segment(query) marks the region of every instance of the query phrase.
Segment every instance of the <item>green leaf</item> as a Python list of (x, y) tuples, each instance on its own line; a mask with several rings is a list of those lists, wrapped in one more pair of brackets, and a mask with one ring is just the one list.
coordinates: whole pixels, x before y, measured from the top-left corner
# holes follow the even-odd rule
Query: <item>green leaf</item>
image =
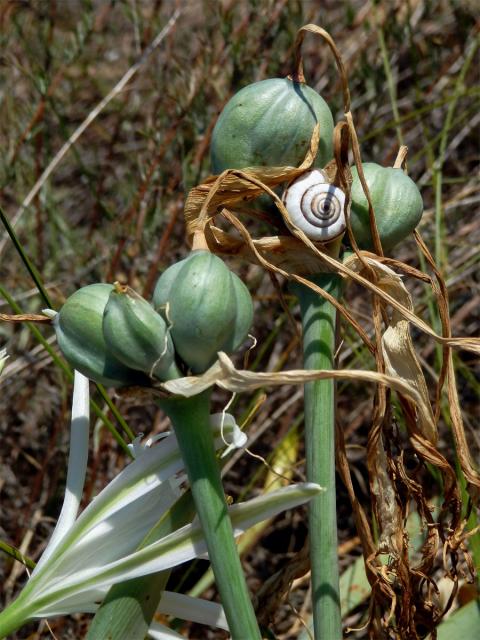
[(474, 640), (479, 637), (480, 629), (480, 599), (470, 601), (467, 605), (462, 607), (451, 615), (443, 622), (439, 626), (437, 630), (437, 640), (452, 640), (452, 638), (460, 638), (463, 640)]

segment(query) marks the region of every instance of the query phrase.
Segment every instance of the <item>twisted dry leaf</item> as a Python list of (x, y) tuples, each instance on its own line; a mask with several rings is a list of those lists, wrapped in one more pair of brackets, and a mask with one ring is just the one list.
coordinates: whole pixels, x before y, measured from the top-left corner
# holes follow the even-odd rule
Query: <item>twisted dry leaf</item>
[[(422, 398), (427, 412), (426, 416), (419, 414), (419, 430), (426, 439), (436, 445), (438, 438), (438, 432), (429, 398), (428, 390), (424, 376), (416, 355), (410, 334), (408, 321), (401, 315), (397, 309), (393, 309), (389, 319), (389, 323), (382, 336), (382, 348), (386, 373), (393, 377), (398, 377), (407, 382), (417, 391)], [(369, 265), (375, 272), (377, 276), (376, 285), (400, 302), (403, 306), (413, 312), (413, 304), (410, 296), (400, 277), (389, 267), (371, 258), (366, 258)], [(353, 255), (344, 262), (354, 271), (363, 270), (363, 265), (357, 256)]]
[(310, 381), (324, 379), (335, 379), (370, 382), (383, 384), (401, 394), (412, 402), (417, 408), (422, 424), (427, 424), (431, 415), (431, 409), (417, 389), (408, 382), (396, 376), (388, 375), (373, 371), (348, 369), (311, 371), (303, 370), (290, 370), (279, 372), (257, 372), (236, 369), (231, 360), (225, 353), (219, 351), (217, 360), (204, 374), (197, 376), (189, 376), (168, 381), (158, 385), (158, 387), (176, 395), (188, 397), (198, 394), (214, 385), (235, 393), (247, 392), (268, 386), (276, 386), (286, 384), (303, 384)]

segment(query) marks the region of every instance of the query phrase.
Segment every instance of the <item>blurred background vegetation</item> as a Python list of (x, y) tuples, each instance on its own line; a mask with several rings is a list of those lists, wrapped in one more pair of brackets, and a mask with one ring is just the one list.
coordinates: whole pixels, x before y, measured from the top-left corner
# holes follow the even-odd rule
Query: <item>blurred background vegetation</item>
[[(244, 0), (3, 0), (0, 4), (0, 204), (41, 276), (56, 309), (80, 286), (99, 281), (125, 281), (148, 298), (160, 271), (187, 253), (182, 216), (185, 194), (209, 173), (209, 139), (218, 114), (233, 92), (252, 82), (292, 72), (292, 46), (297, 28), (311, 21), (332, 33), (347, 65), (354, 116), (364, 159), (391, 166), (401, 143), (409, 146), (408, 171), (421, 190), (426, 208), (419, 230), (440, 266), (448, 287), (453, 335), (478, 335), (480, 299), (478, 202), (480, 97), (477, 0), (336, 1)], [(52, 329), (0, 323), (0, 347), (7, 347), (11, 359), (0, 381), (0, 495), (1, 503), (0, 538), (36, 560), (42, 551), (60, 507), (65, 478), (71, 382), (38, 339), (38, 332), (53, 347)], [(246, 419), (256, 402), (257, 410), (248, 420), (252, 452), (280, 465), (283, 473), (297, 480), (303, 478), (302, 389), (281, 388), (238, 401), (235, 412)], [(262, 370), (300, 367), (298, 335), (285, 316), (270, 278), (260, 268), (231, 262), (254, 294), (256, 347), (252, 366)], [(293, 560), (306, 538), (305, 512), (297, 511), (271, 522), (243, 559), (251, 589), (256, 594), (267, 578)], [(345, 433), (357, 497), (369, 508), (364, 449), (371, 418), (372, 390), (352, 383), (338, 385), (339, 421)], [(45, 306), (12, 244), (0, 228), (0, 313), (37, 312)], [(308, 36), (303, 47), (307, 82), (325, 97), (337, 121), (343, 115), (340, 85), (330, 50), (318, 39)], [(99, 419), (95, 426), (85, 499), (89, 499), (125, 464), (125, 455)], [(45, 181), (41, 176), (61, 148), (139, 58), (178, 6), (182, 12), (174, 27), (123, 89), (100, 111)], [(463, 351), (454, 354), (467, 437), (473, 450), (479, 451), (478, 410), (478, 359)], [(271, 627), (276, 638), (297, 638), (308, 615), (308, 577), (297, 576), (287, 599), (276, 603)], [(236, 499), (263, 490), (268, 470), (259, 460), (244, 454), (226, 474), (226, 491)], [(342, 571), (352, 566), (360, 552), (346, 491), (339, 483), (339, 552)], [(114, 398), (119, 411), (135, 433), (168, 429), (164, 416), (151, 406), (132, 406)], [(373, 359), (348, 327), (340, 356), (340, 367), (373, 368)], [(440, 354), (432, 339), (413, 331), (417, 352), (431, 387), (438, 377)], [(440, 325), (432, 296), (422, 283), (406, 280), (418, 314), (439, 331)], [(24, 583), (25, 573), (5, 555), (0, 555), (0, 580), (4, 602)], [(349, 287), (347, 301), (367, 331), (372, 332), (370, 300), (359, 288)], [(87, 626), (86, 616), (51, 622), (57, 638), (79, 638)], [(193, 589), (207, 566), (200, 561), (185, 575), (184, 567), (173, 575), (174, 585)], [(440, 450), (454, 462), (448, 412), (444, 404)], [(415, 266), (423, 267), (412, 239), (396, 250), (395, 257)], [(362, 626), (368, 606), (368, 598), (350, 611), (344, 623), (351, 627)], [(18, 633), (17, 638), (50, 638), (44, 623)], [(180, 626), (193, 638), (222, 638), (222, 633)], [(97, 393), (96, 400), (120, 431), (122, 427)], [(26, 208), (21, 205), (39, 179), (40, 189)], [(218, 393), (219, 408), (228, 398)], [(216, 595), (207, 584), (206, 597)], [(473, 597), (465, 587), (463, 600)], [(443, 576), (439, 558), (437, 578)], [(360, 630), (352, 638), (367, 637)]]

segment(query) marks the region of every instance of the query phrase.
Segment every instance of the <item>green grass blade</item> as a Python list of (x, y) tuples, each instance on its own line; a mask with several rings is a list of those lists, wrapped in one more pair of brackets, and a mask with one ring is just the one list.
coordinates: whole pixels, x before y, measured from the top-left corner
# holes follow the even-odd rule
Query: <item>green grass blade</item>
[(0, 206), (0, 218), (15, 248), (32, 278), (36, 286), (46, 305), (51, 308), (52, 304), (45, 288), (43, 285), (42, 279), (38, 271), (32, 262), (31, 262), (23, 248), (7, 218), (2, 208)]

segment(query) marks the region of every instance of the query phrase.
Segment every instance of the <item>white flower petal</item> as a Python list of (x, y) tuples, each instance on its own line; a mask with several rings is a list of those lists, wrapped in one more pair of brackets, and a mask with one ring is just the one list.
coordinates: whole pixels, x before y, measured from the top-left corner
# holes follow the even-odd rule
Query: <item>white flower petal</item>
[(9, 357), (5, 348), (1, 349), (0, 350), (0, 374), (1, 374), (5, 366), (6, 362)]
[[(198, 521), (189, 524), (140, 550), (135, 549), (154, 523), (169, 509), (178, 496), (182, 464), (175, 437), (171, 435), (155, 446), (144, 450), (141, 455), (123, 470), (93, 501), (57, 545), (49, 560), (27, 584), (21, 596), (29, 602), (30, 617), (42, 617), (77, 611), (94, 611), (112, 584), (167, 569), (206, 553), (206, 544)], [(236, 536), (262, 520), (307, 501), (321, 489), (316, 484), (294, 485), (228, 508)], [(234, 434), (237, 428), (233, 418), (222, 425), (213, 427), (216, 447), (221, 448), (224, 443), (223, 434)]]
[(166, 591), (165, 590), (156, 612), (174, 616), (181, 619), (229, 630), (223, 607), (217, 603), (198, 598), (191, 597), (184, 594)]
[[(141, 455), (124, 469), (90, 504), (77, 521), (75, 528), (82, 531), (83, 537), (96, 521), (108, 519), (113, 513), (119, 511), (138, 499), (147, 492), (156, 488), (157, 484), (178, 473), (183, 467), (183, 463), (175, 436), (171, 434), (165, 438), (158, 445), (144, 449)], [(220, 425), (213, 425), (216, 449), (221, 448), (223, 444)], [(235, 434), (238, 428), (233, 419), (226, 422), (223, 428), (224, 433), (228, 435)], [(87, 521), (89, 526), (84, 526)]]
[(144, 434), (142, 433), (135, 437), (133, 441), (127, 445), (127, 447), (133, 455), (133, 458), (137, 458), (143, 454), (147, 449), (157, 442), (171, 435), (170, 431), (157, 434), (149, 438), (144, 442), (142, 442)]
[[(28, 583), (29, 588), (35, 587), (38, 593), (57, 591), (73, 576), (80, 572), (87, 584), (104, 567), (133, 554), (144, 537), (157, 521), (172, 505), (181, 493), (179, 487), (185, 479), (182, 471), (182, 461), (174, 435), (170, 435), (157, 445), (144, 450), (140, 456), (130, 464), (95, 498), (53, 550), (48, 563), (42, 563), (41, 569)], [(213, 426), (216, 448), (223, 446), (220, 428)], [(193, 546), (185, 557), (181, 555), (174, 563), (178, 564), (196, 555)], [(233, 419), (223, 427), (228, 436), (237, 428)], [(34, 585), (38, 578), (41, 584)]]
[(89, 419), (89, 380), (79, 372), (75, 370), (74, 375), (73, 395), (71, 419), (70, 442), (65, 497), (57, 523), (51, 538), (32, 574), (35, 575), (52, 555), (55, 550), (73, 525), (77, 514), (84, 486), (88, 459)]
[(105, 565), (129, 554), (136, 550), (149, 530), (157, 523), (160, 514), (165, 513), (178, 499), (178, 492), (172, 489), (171, 483), (167, 480), (156, 485), (154, 489), (142, 495), (98, 523), (85, 533), (84, 537), (76, 541), (70, 550), (64, 554), (64, 558), (56, 573), (59, 580), (65, 575), (70, 575), (88, 566), (97, 568)]
[[(171, 492), (165, 489), (164, 483), (182, 470), (183, 463), (174, 434), (165, 438), (158, 445), (144, 449), (139, 457), (127, 466), (90, 504), (77, 520), (67, 535), (62, 540), (62, 549), (55, 550), (62, 555), (61, 562), (63, 567), (60, 572), (63, 576), (69, 571), (71, 566), (85, 566), (86, 558), (80, 557), (87, 544), (98, 541), (99, 535), (108, 534), (112, 536), (106, 543), (109, 549), (108, 554), (101, 562), (105, 564), (133, 551), (138, 543), (144, 536), (139, 534), (143, 526), (144, 535), (171, 505)], [(132, 517), (133, 511), (151, 500), (151, 516), (157, 516), (155, 520)], [(238, 427), (230, 415), (222, 430), (229, 437), (236, 434)], [(223, 446), (221, 427), (214, 424), (215, 447), (219, 448)], [(137, 531), (138, 535), (129, 539), (123, 532), (123, 523), (128, 529), (131, 518), (136, 520), (130, 532)], [(165, 503), (159, 502), (158, 493), (161, 489), (166, 491)], [(69, 565), (67, 558), (73, 559), (73, 564)]]
[(139, 457), (142, 453), (145, 447), (142, 442), (144, 435), (145, 434), (141, 433), (135, 437), (131, 443), (127, 444), (127, 447), (132, 455), (134, 459)]
[(152, 622), (152, 623), (148, 631), (148, 636), (154, 640), (175, 640), (179, 639), (181, 640), (185, 640), (185, 636), (181, 635), (174, 631), (157, 622)]
[[(176, 440), (171, 436), (163, 441), (160, 445), (147, 450), (141, 456), (126, 467), (90, 504), (79, 517), (56, 551), (48, 569), (49, 574), (56, 571), (59, 563), (66, 566), (73, 557), (75, 565), (78, 560), (85, 567), (78, 550), (84, 547), (85, 539), (96, 540), (99, 532), (111, 531), (110, 522), (115, 522), (116, 528), (109, 541), (111, 545), (111, 552), (115, 552), (116, 545), (120, 539), (125, 540), (122, 523), (128, 526), (136, 505), (140, 506), (144, 500), (152, 500), (152, 508), (158, 504), (158, 492), (165, 488), (165, 482), (182, 469), (182, 463)], [(145, 535), (149, 529), (150, 522), (137, 519), (136, 525), (140, 525)], [(163, 512), (155, 511), (152, 515), (154, 522), (160, 518)], [(120, 558), (121, 552), (113, 555)], [(167, 502), (167, 509), (171, 502)]]
[(41, 313), (45, 316), (52, 319), (57, 315), (57, 311), (47, 308), (41, 310)]
[[(246, 444), (248, 440), (247, 436), (236, 423), (235, 419), (231, 414), (224, 412), (213, 414), (210, 417), (211, 425), (219, 429), (224, 442), (227, 446), (221, 456), (223, 458), (229, 455), (235, 449), (243, 448)], [(225, 439), (225, 434), (227, 430), (231, 431), (230, 442)]]
[[(90, 567), (65, 577), (60, 581), (50, 580), (41, 591), (41, 596), (51, 598), (52, 602), (59, 602), (75, 593), (80, 594), (93, 588), (105, 588), (110, 585), (137, 577), (171, 568), (205, 553), (207, 549), (199, 523), (194, 521), (160, 540), (128, 556), (106, 565), (94, 568)], [(274, 516), (282, 511), (299, 505), (309, 500), (321, 490), (319, 486), (311, 483), (292, 485), (248, 501), (229, 507), (229, 511), (235, 535), (241, 534), (248, 528), (260, 521)]]

